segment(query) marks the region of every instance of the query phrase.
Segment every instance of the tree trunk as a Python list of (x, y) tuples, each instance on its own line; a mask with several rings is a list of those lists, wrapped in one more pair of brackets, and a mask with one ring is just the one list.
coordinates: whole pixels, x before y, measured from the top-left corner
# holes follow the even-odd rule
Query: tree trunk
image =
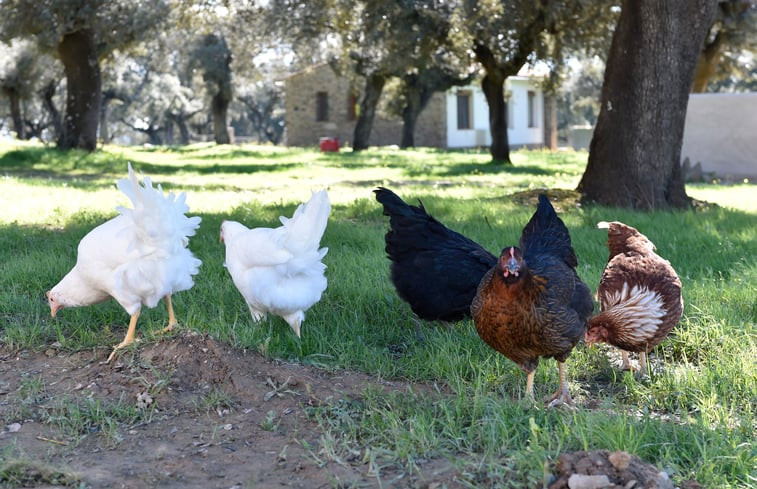
[(414, 133), (417, 119), (422, 109), (422, 96), (418, 87), (413, 85), (414, 80), (410, 79), (405, 79), (406, 87), (406, 104), (403, 109), (402, 116), (403, 122), (400, 148), (407, 149), (415, 146), (414, 139)]
[(186, 117), (182, 114), (167, 113), (167, 119), (172, 122), (178, 127), (179, 131), (179, 144), (184, 145), (188, 145), (190, 141), (190, 132), (186, 121)]
[(214, 134), (216, 144), (230, 144), (230, 138), (227, 126), (227, 115), (229, 103), (231, 98), (225, 90), (221, 90), (213, 96), (211, 106), (213, 122)]
[(489, 117), (490, 131), (492, 139), (490, 150), (493, 162), (503, 164), (511, 164), (509, 156), (509, 144), (507, 130), (507, 104), (504, 97), (504, 85), (506, 76), (496, 73), (491, 73), (487, 72), (482, 81), (482, 88), (486, 98), (489, 109)]
[(382, 74), (372, 74), (366, 78), (365, 89), (365, 93), (361, 103), (359, 116), (353, 134), (353, 151), (360, 151), (368, 148), (370, 136), (377, 106), (387, 77)]
[(44, 87), (41, 92), (44, 107), (48, 111), (53, 128), (55, 139), (60, 141), (63, 131), (61, 117), (53, 99), (56, 91), (57, 84), (57, 80), (50, 80)]
[(26, 134), (24, 120), (21, 109), (21, 98), (17, 89), (6, 89), (2, 90), (9, 98), (12, 119), (17, 138), (21, 140), (26, 139)]
[(97, 140), (97, 131), (100, 112), (101, 94), (101, 78), (99, 64), (92, 31), (88, 29), (83, 29), (78, 31), (64, 35), (58, 46), (58, 54), (64, 66), (67, 83), (66, 109), (62, 135), (58, 141), (58, 147), (62, 149), (80, 148), (91, 152), (96, 148)]
[(544, 141), (545, 147), (550, 150), (554, 151), (558, 149), (558, 139), (557, 128), (558, 124), (557, 119), (557, 97), (553, 94), (545, 94), (544, 102), (545, 104), (544, 110), (545, 114)]
[(591, 144), (588, 164), (578, 188), (586, 200), (612, 206), (648, 209), (690, 206), (690, 198), (686, 195), (680, 167), (680, 155), (687, 104), (698, 55), (715, 10), (716, 0), (670, 0), (663, 2), (652, 0), (624, 0), (609, 52), (601, 98), (601, 107)]

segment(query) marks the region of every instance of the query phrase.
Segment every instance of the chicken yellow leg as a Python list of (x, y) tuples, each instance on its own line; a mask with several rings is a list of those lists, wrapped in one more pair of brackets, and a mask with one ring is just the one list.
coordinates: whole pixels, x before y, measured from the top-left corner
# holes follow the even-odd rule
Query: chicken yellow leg
[(525, 397), (532, 402), (534, 401), (533, 385), (534, 383), (535, 370), (527, 373), (527, 379)]
[(170, 293), (164, 297), (169, 317), (169, 324), (160, 332), (165, 333), (171, 331), (177, 324), (176, 318), (174, 312), (172, 305), (171, 297)]
[(565, 364), (562, 362), (557, 362), (559, 371), (559, 387), (557, 391), (551, 399), (548, 407), (554, 407), (560, 405), (560, 404), (573, 405), (573, 401), (570, 395), (567, 384), (565, 370)]
[(113, 351), (107, 359), (106, 363), (109, 363), (114, 357), (117, 351), (131, 344), (135, 341), (135, 334), (136, 324), (140, 314), (140, 309), (136, 313), (131, 316), (129, 326), (125, 337), (123, 341), (115, 347)]

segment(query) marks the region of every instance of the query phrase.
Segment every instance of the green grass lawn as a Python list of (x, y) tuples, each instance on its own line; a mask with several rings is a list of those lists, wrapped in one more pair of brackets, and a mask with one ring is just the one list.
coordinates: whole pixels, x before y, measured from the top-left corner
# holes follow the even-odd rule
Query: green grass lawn
[[(511, 196), (521, 191), (542, 188), (575, 189), (585, 166), (587, 153), (515, 151), (511, 168), (490, 165), (488, 152), (378, 149), (355, 154), (260, 146), (194, 145), (186, 148), (156, 149), (108, 147), (93, 154), (64, 153), (30, 144), (0, 144), (0, 341), (14, 348), (44, 349), (56, 341), (71, 351), (120, 342), (129, 318), (115, 302), (64, 311), (53, 321), (41, 296), (74, 265), (77, 242), (93, 227), (116, 214), (115, 206), (128, 203), (113, 182), (125, 175), (127, 161), (166, 190), (187, 191), (190, 214), (202, 216), (202, 225), (189, 247), (204, 262), (193, 289), (175, 295), (174, 303), (180, 323), (236, 346), (329, 369), (355, 369), (386, 377), (436, 383), (445, 394), (438, 400), (410, 394), (389, 398), (367, 390), (359, 403), (321, 407), (313, 411), (335, 456), (368, 446), (386, 462), (414, 467), (423, 457), (448, 456), (471, 480), (499, 481), (499, 488), (541, 485), (544, 460), (554, 460), (561, 451), (583, 449), (624, 449), (658, 465), (678, 481), (694, 478), (707, 487), (753, 487), (756, 482), (757, 343), (754, 336), (757, 311), (757, 190), (753, 184), (689, 186), (690, 195), (720, 204), (685, 212), (639, 212), (599, 207), (575, 207), (570, 199), (555, 204), (571, 233), (579, 261), (579, 274), (594, 291), (607, 259), (606, 231), (594, 227), (599, 220), (621, 220), (645, 233), (677, 270), (683, 283), (685, 311), (679, 328), (651, 354), (656, 367), (649, 379), (634, 380), (630, 374), (618, 372), (608, 356), (610, 349), (577, 347), (567, 364), (571, 391), (581, 408), (575, 411), (529, 406), (518, 401), (525, 387), (525, 375), (506, 358), (492, 351), (478, 338), (471, 320), (446, 328), (430, 323), (423, 324), (424, 341), (417, 342), (410, 308), (397, 297), (389, 280), (382, 239), (388, 224), (371, 192), (377, 185), (388, 186), (409, 202), (421, 197), (428, 211), (448, 226), (472, 238), (494, 253), (516, 241), (535, 207)], [(321, 301), (307, 312), (300, 342), (280, 317), (255, 325), (223, 266), (224, 250), (217, 237), (223, 219), (239, 220), (249, 226), (275, 226), (314, 190), (328, 187), (333, 210), (322, 244), (330, 249), (325, 259), (329, 285)], [(149, 341), (166, 323), (163, 306), (142, 313), (137, 332)], [(535, 383), (537, 397), (551, 393), (557, 385), (557, 370), (552, 360), (540, 364)], [(102, 324), (123, 324), (124, 329), (103, 329)]]

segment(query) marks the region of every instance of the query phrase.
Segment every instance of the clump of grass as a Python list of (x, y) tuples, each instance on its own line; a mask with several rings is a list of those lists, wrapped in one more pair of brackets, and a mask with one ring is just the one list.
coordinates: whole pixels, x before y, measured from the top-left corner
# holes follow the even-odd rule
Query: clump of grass
[(18, 459), (14, 458), (0, 461), (0, 484), (4, 487), (25, 487), (58, 486), (73, 487), (78, 486), (79, 480), (74, 474), (61, 470), (50, 467), (42, 462), (26, 459)]

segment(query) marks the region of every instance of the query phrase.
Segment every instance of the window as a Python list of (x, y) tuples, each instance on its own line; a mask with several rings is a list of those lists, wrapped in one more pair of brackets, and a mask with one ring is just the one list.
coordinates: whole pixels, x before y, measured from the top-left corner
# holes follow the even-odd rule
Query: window
[(471, 129), (471, 92), (465, 91), (457, 91), (457, 129)]
[(528, 127), (531, 128), (537, 127), (536, 114), (536, 93), (533, 91), (528, 91)]
[(329, 116), (328, 99), (328, 92), (316, 92), (316, 121), (328, 121)]

